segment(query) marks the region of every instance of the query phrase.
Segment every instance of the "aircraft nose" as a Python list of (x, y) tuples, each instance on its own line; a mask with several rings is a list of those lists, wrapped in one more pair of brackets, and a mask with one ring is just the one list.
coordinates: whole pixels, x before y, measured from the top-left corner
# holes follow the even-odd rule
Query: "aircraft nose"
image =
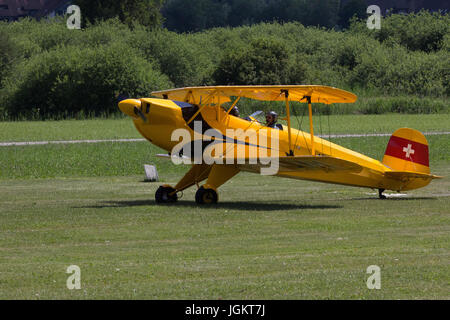
[(124, 113), (134, 119), (137, 119), (139, 116), (139, 112), (135, 110), (140, 110), (141, 106), (141, 101), (137, 99), (127, 99), (122, 101), (119, 104), (119, 109)]

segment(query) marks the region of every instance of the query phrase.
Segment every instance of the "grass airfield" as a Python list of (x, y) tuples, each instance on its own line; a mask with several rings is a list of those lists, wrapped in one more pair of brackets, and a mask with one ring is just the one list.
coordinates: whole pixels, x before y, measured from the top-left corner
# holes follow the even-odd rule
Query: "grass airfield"
[[(154, 162), (164, 183), (175, 183), (187, 168), (156, 161), (152, 156), (161, 151), (144, 142), (132, 143), (65, 146), (0, 147), (0, 299), (449, 299), (450, 185), (448, 178), (432, 182), (428, 187), (401, 195), (391, 194), (387, 200), (378, 200), (375, 190), (268, 177), (241, 173), (219, 189), (219, 205), (199, 207), (194, 202), (195, 189), (185, 191), (182, 199), (174, 205), (156, 205), (153, 199), (159, 183), (143, 183), (143, 163)], [(54, 123), (67, 137), (42, 129), (43, 135), (33, 134), (33, 141), (74, 138), (135, 138), (134, 128), (126, 121), (127, 129), (113, 129), (126, 124), (121, 119), (103, 125), (111, 128), (96, 134), (86, 128), (81, 136), (75, 127), (64, 131), (65, 122)], [(429, 136), (432, 172), (439, 175), (450, 176), (449, 136)], [(334, 141), (380, 159), (389, 137), (338, 138)], [(366, 285), (367, 277), (366, 270), (371, 264), (381, 267), (381, 290), (369, 290)], [(77, 264), (81, 269), (81, 290), (68, 290), (66, 268)], [(366, 125), (364, 132), (386, 132), (376, 124), (389, 125), (380, 118), (376, 121), (360, 116), (358, 126)], [(0, 137), (0, 141), (32, 141), (25, 135), (27, 123), (0, 123), (0, 127), (23, 125), (21, 137), (16, 140), (9, 134)], [(442, 121), (436, 120), (433, 128), (417, 128), (426, 131), (446, 131), (445, 114)], [(416, 116), (411, 119), (426, 126), (428, 116)], [(406, 120), (398, 116), (399, 127), (410, 125), (399, 123)], [(346, 133), (344, 128), (331, 133)]]

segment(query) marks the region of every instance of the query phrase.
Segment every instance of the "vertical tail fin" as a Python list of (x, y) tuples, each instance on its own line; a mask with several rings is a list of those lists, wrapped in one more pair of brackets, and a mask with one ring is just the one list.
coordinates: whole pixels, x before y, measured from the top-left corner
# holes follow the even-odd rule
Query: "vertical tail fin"
[(430, 174), (428, 142), (423, 134), (416, 130), (408, 128), (401, 128), (394, 132), (390, 139), (382, 162), (391, 169), (396, 171), (411, 172), (426, 174)]

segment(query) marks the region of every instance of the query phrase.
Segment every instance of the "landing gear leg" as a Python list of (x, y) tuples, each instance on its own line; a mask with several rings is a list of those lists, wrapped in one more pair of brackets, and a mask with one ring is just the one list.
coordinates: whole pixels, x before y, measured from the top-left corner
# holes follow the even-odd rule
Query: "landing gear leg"
[(379, 198), (382, 199), (386, 199), (386, 197), (387, 196), (383, 195), (383, 191), (384, 193), (385, 189), (379, 189)]

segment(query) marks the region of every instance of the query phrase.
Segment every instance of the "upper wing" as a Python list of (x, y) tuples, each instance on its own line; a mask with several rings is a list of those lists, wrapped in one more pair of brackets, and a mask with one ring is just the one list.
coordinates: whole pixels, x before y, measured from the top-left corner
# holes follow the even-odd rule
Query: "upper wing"
[(152, 92), (152, 95), (163, 98), (174, 100), (184, 101), (198, 104), (209, 95), (213, 95), (223, 103), (231, 101), (229, 97), (242, 97), (259, 100), (268, 101), (284, 101), (286, 89), (289, 93), (288, 99), (291, 101), (300, 101), (309, 95), (312, 103), (322, 103), (326, 104), (339, 103), (353, 103), (357, 100), (357, 96), (347, 91), (332, 87), (315, 85), (269, 85), (267, 86), (220, 86), (198, 87), (191, 87)]

